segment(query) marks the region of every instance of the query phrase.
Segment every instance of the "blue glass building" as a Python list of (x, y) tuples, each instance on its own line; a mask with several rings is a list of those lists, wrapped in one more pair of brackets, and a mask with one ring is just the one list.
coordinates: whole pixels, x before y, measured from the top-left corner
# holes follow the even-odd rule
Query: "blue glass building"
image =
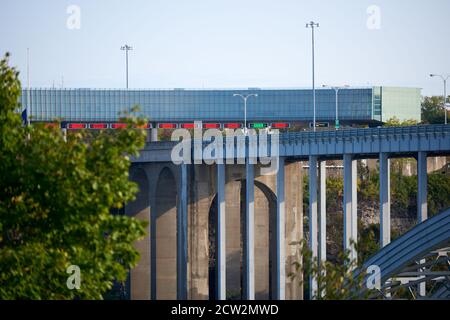
[[(152, 122), (191, 122), (197, 120), (215, 122), (243, 121), (244, 113), (243, 100), (232, 95), (236, 93), (244, 94), (257, 93), (258, 97), (252, 97), (248, 99), (247, 116), (248, 122), (265, 121), (284, 121), (294, 123), (310, 122), (313, 118), (313, 98), (311, 89), (247, 89), (243, 90), (221, 89), (168, 89), (130, 90), (112, 89), (42, 89), (32, 88), (29, 93), (29, 104), (27, 88), (23, 90), (21, 100), (22, 108), (30, 106), (31, 121), (51, 121), (55, 120), (91, 122), (100, 121), (114, 122), (118, 120), (121, 111), (126, 110), (135, 105), (139, 105), (142, 114)], [(421, 92), (418, 88), (366, 87), (341, 89), (338, 94), (338, 117), (341, 123), (376, 124), (387, 120), (395, 116), (401, 120), (412, 119), (420, 121), (420, 112)], [(316, 90), (316, 120), (334, 123), (336, 113), (335, 90), (321, 88)]]

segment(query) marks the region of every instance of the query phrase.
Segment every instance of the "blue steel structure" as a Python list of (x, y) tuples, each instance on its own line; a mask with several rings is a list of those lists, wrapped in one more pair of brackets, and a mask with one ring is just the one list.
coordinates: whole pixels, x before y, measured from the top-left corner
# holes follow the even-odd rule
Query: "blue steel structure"
[[(450, 299), (450, 208), (419, 224), (392, 242), (385, 246), (365, 262), (361, 269), (357, 270), (356, 276), (369, 267), (375, 265), (379, 267), (381, 271), (380, 277), (382, 285), (377, 294), (372, 294), (375, 296), (381, 296), (388, 297), (394, 294), (401, 288), (407, 288), (414, 298), (420, 296), (414, 288), (421, 283), (429, 283), (432, 289), (428, 296), (432, 299)], [(367, 282), (368, 276), (365, 276)]]
[[(326, 259), (325, 246), (320, 246), (319, 239), (326, 239), (326, 228), (320, 227), (326, 225), (326, 206), (318, 205), (319, 199), (326, 199), (326, 178), (324, 162), (328, 160), (344, 160), (344, 231), (343, 248), (350, 251), (351, 258), (357, 259), (356, 249), (353, 243), (358, 240), (357, 219), (358, 210), (356, 193), (357, 183), (356, 159), (378, 158), (380, 163), (380, 252), (367, 262), (378, 264), (384, 273), (381, 281), (386, 281), (402, 268), (420, 258), (422, 262), (412, 269), (418, 270), (413, 273), (419, 286), (417, 297), (425, 297), (427, 291), (423, 283), (434, 276), (424, 269), (429, 264), (421, 258), (427, 253), (436, 254), (428, 251), (438, 249), (449, 242), (449, 210), (425, 223), (428, 218), (427, 195), (427, 156), (450, 156), (450, 125), (429, 125), (424, 126), (359, 129), (321, 132), (301, 132), (276, 135), (279, 139), (261, 142), (259, 138), (253, 141), (259, 149), (261, 143), (273, 144), (275, 140), (280, 142), (275, 150), (268, 146), (269, 156), (278, 163), (276, 172), (276, 204), (275, 231), (274, 235), (276, 260), (274, 267), (276, 271), (275, 298), (281, 300), (285, 299), (285, 227), (285, 162), (309, 161), (309, 224), (310, 240), (309, 245), (314, 258)], [(389, 245), (391, 229), (390, 224), (390, 159), (399, 157), (415, 157), (417, 161), (418, 180), (417, 193), (417, 220), (421, 225)], [(249, 152), (240, 152), (239, 139), (244, 139), (245, 149), (253, 142), (251, 136), (245, 137), (233, 137), (231, 144), (225, 142), (217, 146), (223, 150), (210, 156), (203, 154), (203, 160), (216, 160), (216, 187), (218, 199), (217, 208), (219, 218), (215, 226), (217, 234), (217, 254), (220, 260), (216, 272), (217, 297), (222, 300), (226, 298), (225, 227), (225, 169), (230, 166), (228, 159), (244, 160), (246, 164), (246, 185), (253, 185), (255, 180), (254, 169), (255, 164), (249, 163)], [(177, 142), (153, 142), (147, 144), (138, 157), (131, 160), (136, 164), (151, 162), (171, 162), (173, 149)], [(245, 245), (245, 286), (247, 299), (251, 299), (254, 291), (254, 248), (251, 242)], [(254, 188), (249, 188), (246, 192), (246, 241), (255, 237), (254, 220), (250, 219), (254, 214)], [(450, 286), (450, 273), (445, 272), (438, 277), (444, 284), (445, 289), (441, 289), (435, 294), (445, 297)], [(188, 244), (180, 242), (177, 249), (181, 258), (177, 263), (183, 265), (180, 269), (186, 270), (187, 258), (184, 254)], [(178, 296), (185, 296), (187, 273), (181, 273), (178, 279)], [(193, 151), (198, 145), (203, 151), (211, 142), (199, 142), (193, 140), (188, 143)], [(316, 279), (310, 278), (311, 297), (318, 297)], [(181, 171), (194, 164), (188, 158), (180, 165)], [(181, 185), (186, 189), (182, 194), (187, 198), (189, 182), (181, 180)], [(187, 226), (179, 224), (177, 232), (184, 235), (187, 231)], [(187, 206), (187, 199), (181, 199), (180, 205)], [(438, 252), (446, 252), (448, 261), (448, 250), (444, 248)], [(179, 212), (187, 212), (186, 208), (178, 208)], [(186, 216), (179, 216), (180, 220), (185, 221)], [(226, 159), (227, 165), (219, 162)], [(233, 152), (226, 152), (230, 146)], [(383, 285), (386, 289), (392, 285)], [(225, 155), (223, 160), (219, 154)]]
[[(118, 120), (120, 112), (126, 110), (135, 105), (140, 105), (142, 114), (153, 122), (170, 121), (174, 122), (209, 121), (221, 122), (232, 121), (243, 121), (244, 112), (242, 102), (234, 98), (233, 94), (244, 94), (258, 93), (258, 99), (250, 99), (248, 103), (248, 121), (268, 121), (311, 122), (313, 117), (312, 99), (312, 89), (219, 89), (215, 90), (187, 89), (112, 90), (108, 89), (45, 89), (32, 88), (29, 93), (30, 101), (28, 101), (28, 90), (23, 89), (20, 101), (23, 107), (30, 106), (31, 121), (51, 121), (58, 119), (65, 121), (96, 122), (100, 121), (113, 122)], [(343, 123), (351, 123), (376, 124), (395, 116), (400, 119), (412, 119), (420, 121), (420, 89), (410, 88), (378, 87), (366, 87), (362, 88), (347, 88), (339, 91), (339, 120)], [(335, 92), (331, 89), (317, 89), (316, 94), (317, 121), (325, 121), (333, 123), (336, 117), (335, 106)]]

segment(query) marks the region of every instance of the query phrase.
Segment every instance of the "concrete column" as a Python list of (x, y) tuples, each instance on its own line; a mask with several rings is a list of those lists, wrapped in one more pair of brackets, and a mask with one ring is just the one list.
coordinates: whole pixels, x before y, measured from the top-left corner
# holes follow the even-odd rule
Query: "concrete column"
[[(140, 259), (135, 267), (130, 270), (128, 277), (128, 285), (127, 291), (131, 300), (147, 300), (151, 299), (151, 289), (152, 281), (151, 276), (156, 270), (151, 268), (151, 248), (150, 244), (151, 224), (150, 222), (146, 228), (147, 236), (140, 240), (134, 243), (135, 249), (140, 253)], [(150, 184), (145, 170), (142, 168), (131, 173), (131, 179), (139, 185), (139, 190), (134, 201), (128, 202), (125, 206), (125, 214), (142, 221), (151, 221), (151, 211), (152, 209), (150, 203)]]
[[(188, 225), (189, 230), (188, 237), (189, 241), (188, 252), (188, 299), (197, 300), (207, 300), (209, 297), (209, 266), (210, 250), (215, 250), (215, 240), (212, 241), (213, 248), (209, 247), (210, 243), (209, 232), (209, 218), (210, 210), (216, 211), (216, 208), (211, 208), (211, 204), (215, 196), (215, 183), (216, 169), (214, 166), (188, 165), (189, 180)], [(215, 286), (214, 276), (211, 280), (211, 288)], [(211, 295), (211, 299), (215, 296), (215, 292)], [(208, 230), (208, 236), (205, 235)]]
[(318, 253), (319, 261), (326, 262), (326, 161), (319, 161), (319, 180), (320, 188), (319, 201), (320, 205), (319, 224), (319, 249)]
[[(318, 207), (317, 190), (317, 172), (318, 156), (310, 156), (309, 159), (309, 248), (312, 254), (312, 259), (315, 260), (318, 258), (318, 220), (317, 211)], [(309, 276), (310, 292), (310, 296), (311, 298), (317, 295), (317, 288), (318, 290), (317, 280), (315, 277)]]
[(226, 300), (226, 234), (225, 211), (225, 164), (217, 164), (217, 201), (218, 209), (217, 207), (216, 228), (217, 245), (216, 278), (216, 296), (218, 300)]
[(248, 300), (255, 300), (255, 256), (254, 247), (255, 249), (254, 241), (255, 237), (254, 232), (255, 227), (254, 210), (254, 165), (247, 161), (246, 168), (246, 201), (244, 239), (244, 297)]
[(179, 193), (177, 208), (177, 300), (187, 300), (187, 264), (188, 240), (187, 236), (188, 232), (187, 211), (188, 196), (187, 183), (187, 164), (181, 164), (180, 167), (181, 173), (180, 177), (181, 183)]
[[(420, 223), (426, 220), (428, 216), (427, 199), (427, 152), (418, 152), (417, 165), (418, 188), (417, 195), (417, 223)], [(426, 283), (424, 282), (419, 284), (418, 289), (420, 296), (426, 296)], [(421, 261), (422, 263), (425, 261)]]
[(390, 206), (390, 160), (387, 153), (380, 153), (379, 162), (379, 168), (380, 192), (379, 190), (380, 198), (380, 246), (381, 248), (385, 246), (390, 243), (391, 239)]
[(344, 154), (344, 250), (350, 250), (350, 257), (353, 261), (357, 259), (357, 255), (356, 248), (351, 243), (352, 241), (356, 243), (357, 239), (357, 175), (357, 162), (350, 154)]
[(151, 130), (150, 134), (151, 138), (150, 139), (151, 142), (157, 142), (158, 140), (158, 129), (156, 128), (152, 128), (154, 129), (149, 129)]
[(285, 298), (288, 300), (303, 300), (303, 277), (302, 272), (297, 272), (297, 270), (293, 263), (301, 261), (301, 255), (298, 249), (298, 242), (303, 239), (303, 190), (302, 167), (302, 162), (296, 161), (296, 162), (285, 164), (285, 177), (286, 181), (285, 185), (286, 191), (285, 203), (286, 213), (286, 219), (285, 223), (286, 227), (286, 274), (296, 273), (296, 278), (286, 277), (286, 291)]
[(276, 176), (276, 187), (277, 203), (276, 226), (276, 278), (275, 299), (280, 300), (285, 300), (285, 281), (286, 283), (285, 274), (285, 186), (284, 188), (285, 180), (285, 167), (284, 169), (285, 160), (284, 156), (277, 159), (278, 163), (278, 170)]
[(418, 184), (417, 205), (418, 213), (417, 217), (418, 223), (422, 222), (426, 220), (428, 215), (427, 212), (427, 156), (426, 152), (418, 152), (417, 166)]

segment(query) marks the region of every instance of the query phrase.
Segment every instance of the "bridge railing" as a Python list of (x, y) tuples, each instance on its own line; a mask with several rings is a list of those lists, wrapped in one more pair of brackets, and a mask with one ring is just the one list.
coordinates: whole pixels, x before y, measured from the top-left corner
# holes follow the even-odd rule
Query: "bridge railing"
[(371, 128), (360, 128), (352, 129), (334, 130), (314, 132), (294, 132), (284, 133), (280, 135), (280, 140), (305, 140), (339, 138), (365, 137), (372, 136), (387, 136), (400, 135), (415, 134), (438, 133), (450, 132), (450, 125), (419, 125), (417, 126), (393, 127)]
[[(338, 139), (372, 137), (380, 137), (404, 135), (438, 134), (444, 134), (442, 133), (450, 134), (450, 125), (419, 125), (415, 126), (395, 127), (367, 128), (354, 128), (350, 129), (334, 130), (311, 132), (290, 132), (279, 134), (279, 141), (283, 143), (291, 141), (302, 141), (300, 140), (309, 141), (319, 139)], [(210, 141), (197, 140), (191, 139), (191, 142), (196, 143), (200, 143), (204, 145), (208, 145)], [(226, 139), (224, 135), (223, 144), (226, 144)]]

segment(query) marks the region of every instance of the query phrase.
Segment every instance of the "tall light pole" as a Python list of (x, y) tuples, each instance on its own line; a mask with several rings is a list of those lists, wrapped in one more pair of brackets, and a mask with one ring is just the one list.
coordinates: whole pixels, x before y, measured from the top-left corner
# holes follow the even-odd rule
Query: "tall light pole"
[(122, 49), (120, 50), (124, 50), (126, 53), (126, 87), (128, 90), (128, 51), (132, 50), (134, 49), (130, 46), (126, 44), (120, 48)]
[(448, 75), (430, 74), (430, 77), (439, 77), (443, 80), (444, 88), (444, 93), (443, 98), (444, 96), (443, 105), (443, 106), (445, 114), (445, 124), (447, 124), (447, 115), (446, 102), (447, 98), (446, 89), (446, 83), (447, 81), (450, 77), (450, 75)]
[(247, 134), (247, 102), (248, 98), (253, 97), (251, 96), (258, 97), (258, 94), (249, 94), (247, 95), (237, 94), (232, 95), (235, 97), (240, 97), (244, 102), (244, 133)]
[(313, 100), (313, 130), (316, 131), (316, 105), (315, 86), (315, 55), (314, 34), (314, 28), (319, 27), (319, 23), (316, 23), (312, 21), (311, 22), (306, 24), (306, 28), (311, 28), (312, 32), (312, 80)]
[(334, 90), (335, 92), (335, 106), (336, 110), (335, 113), (335, 129), (338, 130), (340, 126), (339, 122), (338, 113), (338, 94), (339, 90), (344, 89), (349, 87), (348, 85), (342, 86), (341, 87), (335, 86), (331, 86), (323, 85), (324, 88), (329, 88)]

